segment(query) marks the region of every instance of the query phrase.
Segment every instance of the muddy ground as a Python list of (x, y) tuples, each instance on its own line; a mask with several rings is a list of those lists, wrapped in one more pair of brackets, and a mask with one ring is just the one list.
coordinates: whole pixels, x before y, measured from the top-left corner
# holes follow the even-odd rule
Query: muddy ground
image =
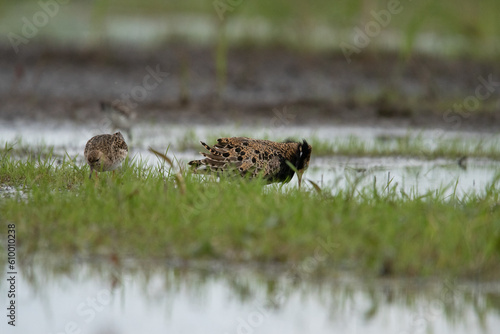
[[(222, 122), (280, 122), (285, 125), (348, 124), (495, 131), (500, 128), (500, 82), (500, 64), (494, 61), (462, 59), (448, 59), (431, 56), (415, 55), (406, 60), (394, 53), (380, 53), (362, 52), (349, 64), (340, 52), (310, 53), (282, 48), (261, 48), (253, 47), (230, 49), (227, 55), (227, 80), (222, 90), (218, 84), (214, 47), (170, 44), (161, 49), (142, 50), (131, 47), (86, 49), (41, 46), (32, 44), (26, 45), (18, 55), (7, 46), (0, 47), (0, 120), (30, 119), (35, 120), (58, 119), (86, 121), (99, 115), (98, 102), (102, 100), (128, 100), (144, 121), (197, 122), (210, 124)], [(496, 82), (484, 88), (481, 78)]]

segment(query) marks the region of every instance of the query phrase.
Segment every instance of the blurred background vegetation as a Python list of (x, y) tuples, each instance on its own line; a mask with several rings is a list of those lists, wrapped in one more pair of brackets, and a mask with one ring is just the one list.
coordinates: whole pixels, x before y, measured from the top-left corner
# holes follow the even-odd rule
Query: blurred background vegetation
[[(222, 49), (234, 45), (271, 46), (285, 46), (305, 51), (321, 49), (339, 50), (342, 42), (353, 43), (354, 27), (364, 28), (365, 24), (373, 20), (372, 12), (387, 9), (389, 0), (341, 0), (337, 1), (317, 0), (306, 1), (290, 0), (146, 0), (103, 0), (83, 1), (73, 0), (61, 5), (58, 11), (46, 26), (41, 27), (36, 39), (44, 43), (75, 43), (81, 46), (100, 46), (116, 43), (129, 43), (140, 46), (152, 47), (175, 41), (216, 45)], [(434, 53), (450, 56), (493, 57), (500, 52), (500, 2), (496, 0), (401, 0), (401, 12), (392, 16), (388, 26), (381, 29), (381, 33), (373, 38), (366, 49), (373, 50), (394, 50), (407, 57), (415, 52)], [(10, 32), (21, 34), (24, 16), (31, 21), (34, 14), (42, 9), (39, 1), (27, 0), (8, 1), (0, 0), (0, 30), (4, 36), (3, 40), (7, 45), (10, 41), (5, 37)], [(41, 0), (47, 3), (52, 0)]]

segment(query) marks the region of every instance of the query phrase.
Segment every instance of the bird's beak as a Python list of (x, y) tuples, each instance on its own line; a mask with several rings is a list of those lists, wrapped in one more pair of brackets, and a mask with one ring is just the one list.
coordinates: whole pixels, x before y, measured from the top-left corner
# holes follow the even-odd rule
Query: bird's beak
[(301, 186), (302, 178), (304, 171), (297, 171), (298, 183), (298, 187), (300, 190)]
[(91, 165), (90, 169), (90, 173), (89, 178), (90, 180), (93, 172), (93, 168)]

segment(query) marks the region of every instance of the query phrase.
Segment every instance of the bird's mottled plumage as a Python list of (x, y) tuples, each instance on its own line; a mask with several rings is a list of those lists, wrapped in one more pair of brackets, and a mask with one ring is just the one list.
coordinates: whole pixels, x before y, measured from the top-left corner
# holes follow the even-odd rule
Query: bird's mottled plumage
[(85, 161), (89, 164), (91, 170), (89, 178), (91, 178), (93, 170), (100, 171), (110, 171), (119, 167), (128, 155), (128, 147), (121, 133), (119, 132), (112, 134), (105, 134), (92, 137), (87, 143), (84, 152)]
[(211, 147), (203, 142), (200, 142), (210, 153), (201, 153), (206, 159), (192, 161), (188, 163), (196, 168), (205, 167), (208, 171), (223, 172), (229, 172), (233, 171), (242, 176), (255, 177), (260, 175), (270, 183), (275, 182), (289, 182), (294, 175), (294, 171), (287, 163), (288, 160), (299, 173), (299, 183), (303, 172), (307, 169), (311, 157), (312, 147), (304, 140), (301, 142), (275, 142), (267, 140), (261, 140), (244, 137), (234, 137), (230, 138), (223, 138), (217, 139), (218, 143)]
[(132, 139), (132, 130), (131, 132), (132, 125), (136, 117), (136, 113), (125, 104), (125, 103), (118, 100), (118, 101), (109, 102), (103, 101), (100, 102), (100, 106), (101, 110), (109, 119), (112, 125), (112, 130), (122, 130), (126, 132), (128, 139)]

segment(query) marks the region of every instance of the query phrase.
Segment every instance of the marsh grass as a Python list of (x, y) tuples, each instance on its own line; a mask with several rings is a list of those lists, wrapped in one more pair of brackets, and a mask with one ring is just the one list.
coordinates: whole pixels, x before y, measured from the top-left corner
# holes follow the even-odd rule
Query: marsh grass
[[(334, 155), (347, 156), (387, 157), (396, 156), (415, 158), (423, 160), (444, 159), (458, 159), (463, 157), (491, 159), (496, 160), (500, 159), (500, 144), (498, 140), (475, 139), (455, 137), (446, 138), (442, 137), (432, 140), (419, 133), (400, 136), (378, 136), (372, 141), (356, 136), (341, 137), (329, 139), (316, 137), (306, 138), (313, 148), (313, 156), (330, 156)], [(189, 129), (176, 142), (175, 147), (176, 151), (203, 151), (203, 147), (199, 143), (199, 139), (195, 131)], [(208, 144), (216, 143), (218, 138), (232, 136), (229, 134), (221, 133), (217, 135), (211, 135), (202, 140)], [(277, 140), (272, 136), (266, 133), (259, 137), (262, 139)], [(244, 132), (237, 135), (252, 137), (251, 135)], [(287, 138), (294, 140), (300, 140), (300, 138)]]
[(342, 190), (317, 188), (305, 182), (302, 190), (278, 185), (265, 186), (262, 181), (230, 180), (192, 174), (186, 170), (182, 171), (184, 190), (179, 187), (176, 170), (164, 162), (152, 168), (134, 159), (128, 160), (119, 173), (101, 173), (98, 178), (88, 179), (89, 167), (77, 165), (68, 157), (59, 162), (55, 158), (18, 160), (4, 153), (0, 168), (0, 184), (14, 186), (28, 195), (0, 198), (1, 221), (16, 224), (19, 260), (44, 252), (61, 256), (113, 256), (142, 259), (214, 260), (218, 261), (298, 264), (318, 258), (314, 271), (345, 267), (372, 274), (425, 275), (498, 276), (500, 272), (500, 215), (498, 178), (481, 194), (443, 196), (444, 192), (430, 192), (423, 195), (407, 194), (389, 181), (382, 186), (375, 184), (361, 188), (354, 181), (352, 187)]
[(434, 141), (430, 141), (421, 135), (408, 135), (404, 136), (387, 137), (383, 136), (376, 138), (372, 143), (366, 140), (355, 136), (329, 141), (316, 138), (312, 138), (311, 142), (314, 150), (314, 155), (325, 156), (333, 155), (352, 156), (397, 156), (412, 157), (424, 160), (429, 160), (441, 158), (454, 159), (465, 157), (496, 159), (500, 159), (500, 146), (498, 141), (473, 140), (466, 140), (459, 138), (448, 138), (450, 139), (439, 138)]

